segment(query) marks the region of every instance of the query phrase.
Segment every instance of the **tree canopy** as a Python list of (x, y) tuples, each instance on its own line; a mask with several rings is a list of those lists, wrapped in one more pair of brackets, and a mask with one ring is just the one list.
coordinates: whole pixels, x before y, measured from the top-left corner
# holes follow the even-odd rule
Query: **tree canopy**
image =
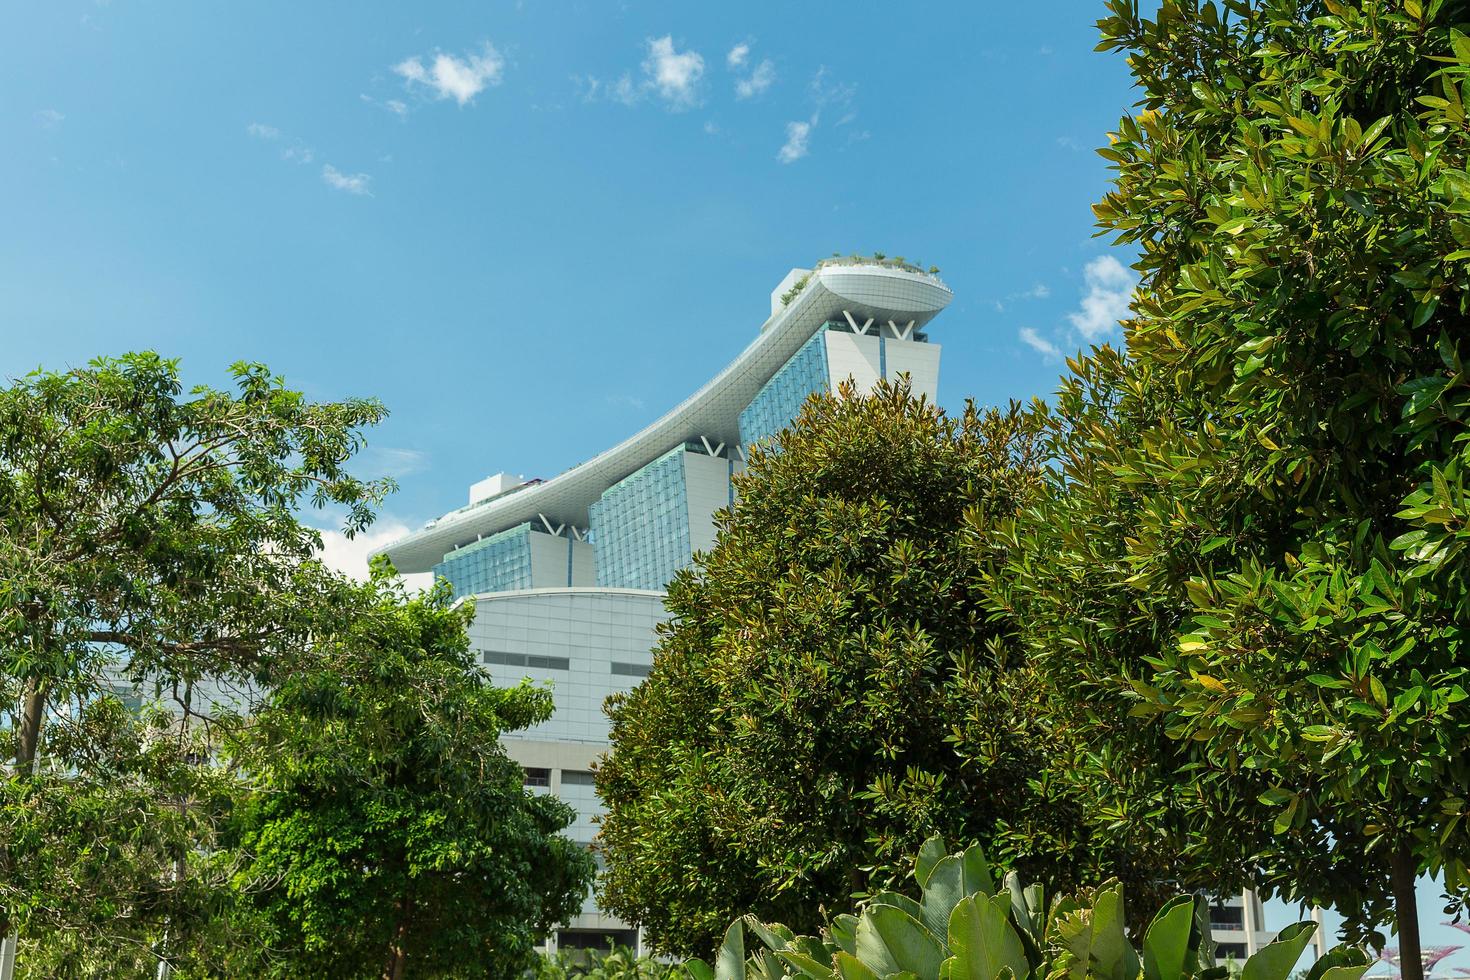
[(609, 699), (613, 750), (596, 775), (608, 811), (599, 837), (609, 865), (600, 887), (605, 908), (644, 927), (647, 939), (664, 950), (708, 952), (733, 916), (743, 911), (813, 929), (820, 925), (820, 908), (902, 879), (919, 844), (936, 831), (985, 843), (989, 852), (1065, 886), (1088, 880), (1101, 865), (1141, 869), (1134, 856), (1098, 854), (1076, 802), (1048, 778), (1050, 734), (1028, 713), (1027, 678), (1005, 643), (1010, 624), (991, 619), (977, 591), (981, 567), (1002, 557), (991, 527), (1013, 514), (1038, 478), (1035, 437), (1022, 410), (966, 412), (952, 419), (899, 384), (860, 398), (849, 385), (839, 396), (814, 396), (774, 445), (752, 449), (734, 506), (719, 516), (717, 545), (674, 579), (650, 678), (632, 692)]
[(325, 639), (272, 690), (235, 749), (249, 775), (250, 795), (240, 817), (240, 848), (251, 857), (240, 883), (271, 923), (256, 976), (468, 976), (518, 979), (535, 961), (534, 947), (551, 927), (575, 915), (591, 882), (594, 861), (584, 847), (559, 834), (575, 817), (565, 802), (525, 789), (521, 767), (507, 757), (499, 736), (548, 719), (553, 708), (550, 692), (526, 682), (509, 689), (495, 688), (475, 664), (465, 629), (474, 616), (472, 603), (454, 604), (446, 581), (418, 597), (406, 598), (383, 561), (368, 588), (375, 598), (352, 628)]
[(1101, 228), (1138, 250), (1141, 281), (1126, 330), (1126, 355), (1104, 348), (1076, 361), (1057, 398), (1044, 492), (1022, 515), (1008, 565), (993, 578), (997, 609), (1021, 624), (1024, 647), (1046, 682), (1053, 717), (1080, 745), (1074, 763), (1120, 833), (1165, 835), (1180, 852), (1186, 882), (1229, 889), (1243, 884), (1338, 907), (1357, 936), (1398, 919), (1406, 977), (1418, 973), (1413, 878), (1439, 871), (1454, 898), (1466, 895), (1470, 832), (1464, 823), (1470, 719), (1465, 706), (1470, 593), (1466, 479), (1470, 390), (1464, 366), (1470, 249), (1467, 100), (1470, 95), (1470, 42), (1460, 31), (1467, 5), (1439, 0), (1164, 0), (1150, 16), (1129, 0), (1112, 0), (1101, 47), (1126, 51), (1142, 100), (1100, 151), (1117, 169), (1113, 189), (1095, 209)]
[[(134, 942), (149, 917), (134, 912), (168, 905), (158, 896), (183, 889), (170, 855), (146, 886), (134, 873), (110, 873), (103, 857), (138, 859), (192, 849), (166, 827), (182, 833), (191, 819), (171, 820), (181, 790), (205, 778), (188, 773), (193, 747), (164, 751), (165, 740), (118, 719), (97, 700), (116, 685), (164, 696), (181, 715), (208, 714), (201, 684), (249, 684), (267, 679), (280, 657), (299, 649), (336, 616), (351, 617), (346, 584), (313, 561), (320, 535), (299, 520), (299, 507), (329, 505), (345, 511), (348, 532), (364, 527), (392, 481), (363, 481), (346, 468), (368, 427), (386, 414), (375, 400), (312, 403), (259, 364), (235, 364), (233, 392), (199, 386), (184, 394), (177, 362), (142, 352), (63, 372), (38, 371), (0, 389), (0, 674), (13, 718), (0, 734), (14, 766), (4, 774), (0, 801), (0, 936), (34, 916), (48, 922), (65, 910), (101, 910), (68, 922), (79, 937), (95, 926), (108, 941)], [(49, 819), (51, 826), (139, 828), (145, 838), (66, 850), (36, 829)], [(191, 740), (179, 726), (175, 742)]]

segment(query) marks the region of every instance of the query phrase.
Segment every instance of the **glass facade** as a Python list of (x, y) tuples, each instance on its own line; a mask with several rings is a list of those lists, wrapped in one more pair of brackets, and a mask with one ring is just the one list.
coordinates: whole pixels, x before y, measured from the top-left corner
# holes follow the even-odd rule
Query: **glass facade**
[(531, 588), (531, 563), (530, 524), (526, 523), (490, 536), (449, 553), (433, 569), (435, 576), (448, 579), (456, 597), (484, 592), (497, 592)]
[(689, 518), (684, 456), (688, 447), (681, 445), (609, 488), (589, 507), (590, 527), (595, 553), (597, 586), (604, 587), (663, 590), (676, 571), (690, 563), (691, 552)]
[(738, 418), (741, 443), (747, 445), (770, 438), (782, 430), (796, 417), (808, 396), (815, 392), (828, 390), (831, 384), (825, 347), (825, 335), (829, 327), (824, 326), (798, 350), (759, 392)]

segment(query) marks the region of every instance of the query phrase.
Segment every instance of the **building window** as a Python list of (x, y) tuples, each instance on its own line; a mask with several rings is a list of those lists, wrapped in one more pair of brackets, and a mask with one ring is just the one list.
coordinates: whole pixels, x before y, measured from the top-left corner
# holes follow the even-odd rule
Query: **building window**
[(531, 655), (499, 651), (482, 651), (482, 662), (488, 664), (550, 670), (569, 670), (570, 664), (569, 658)]
[(523, 768), (523, 785), (528, 786), (549, 788), (551, 784), (550, 779), (550, 770), (545, 768)]
[(1245, 944), (1239, 943), (1223, 943), (1216, 946), (1216, 963), (1222, 963), (1232, 960), (1243, 963), (1247, 957), (1247, 950)]
[(1209, 922), (1212, 929), (1240, 931), (1244, 928), (1244, 909), (1240, 906), (1214, 906), (1209, 909)]
[(651, 669), (650, 665), (645, 665), (621, 662), (611, 662), (611, 674), (616, 675), (643, 677), (648, 677)]
[(637, 940), (637, 932), (630, 930), (590, 931), (578, 930), (560, 930), (557, 935), (558, 948), (569, 950), (588, 950), (592, 949), (609, 950), (615, 947), (633, 947)]
[(595, 781), (594, 774), (588, 771), (568, 770), (563, 770), (561, 784), (566, 785), (595, 786)]

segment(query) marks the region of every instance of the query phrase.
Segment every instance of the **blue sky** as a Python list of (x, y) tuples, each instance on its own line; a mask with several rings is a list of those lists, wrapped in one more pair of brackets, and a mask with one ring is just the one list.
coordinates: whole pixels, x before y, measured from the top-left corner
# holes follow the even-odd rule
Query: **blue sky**
[[(940, 266), (957, 299), (929, 332), (944, 347), (940, 401), (949, 406), (1050, 394), (1067, 350), (1111, 338), (1131, 283), (1128, 260), (1095, 237), (1089, 206), (1107, 187), (1105, 163), (1091, 152), (1133, 100), (1121, 57), (1092, 52), (1100, 2), (879, 4), (477, 3), (405, 4), (52, 0), (6, 8), (0, 31), (0, 375), (77, 365), (99, 354), (151, 348), (182, 359), (189, 379), (219, 384), (234, 359), (262, 360), (316, 398), (378, 395), (394, 414), (373, 436), (363, 465), (401, 481), (376, 533), (354, 546), (331, 540), (341, 560), (463, 502), (468, 483), (497, 470), (548, 477), (633, 433), (690, 393), (747, 345), (768, 311), (768, 293), (788, 269), (834, 253), (883, 251)], [(1426, 942), (1450, 942), (1459, 934), (1429, 927)], [(1423, 920), (1439, 918), (1429, 890)]]
[[(931, 332), (945, 347), (940, 399), (948, 405), (1049, 393), (1061, 364), (1021, 339), (1065, 350), (1080, 338), (1070, 319), (1088, 295), (1087, 264), (1107, 254), (1088, 209), (1107, 183), (1103, 161), (1090, 152), (1131, 101), (1122, 59), (1092, 52), (1098, 4), (927, 5), (923, 19), (903, 5), (503, 3), (420, 5), (55, 2), (10, 7), (0, 34), (0, 122), (8, 136), (0, 160), (0, 374), (77, 364), (97, 354), (149, 347), (182, 358), (190, 378), (217, 381), (233, 359), (261, 359), (318, 398), (373, 393), (392, 409), (364, 463), (393, 470), (403, 485), (383, 521), (414, 525), (462, 502), (468, 483), (497, 469), (548, 477), (629, 435), (686, 396), (748, 344), (768, 310), (768, 293), (788, 269), (836, 252), (880, 250), (940, 266), (957, 299)], [(1116, 261), (1100, 293), (1104, 308), (1127, 292)]]

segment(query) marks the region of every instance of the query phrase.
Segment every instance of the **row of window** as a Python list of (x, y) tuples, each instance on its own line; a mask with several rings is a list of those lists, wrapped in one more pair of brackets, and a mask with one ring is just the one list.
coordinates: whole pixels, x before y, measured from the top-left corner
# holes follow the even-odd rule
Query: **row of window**
[[(527, 786), (549, 788), (551, 784), (551, 770), (546, 768), (525, 767), (523, 771), (523, 784)], [(561, 781), (563, 785), (595, 786), (594, 774), (588, 771), (570, 770), (562, 770)]]
[(830, 384), (824, 336), (828, 326), (809, 339), (764, 386), (738, 418), (741, 443), (748, 445), (772, 437), (788, 426), (798, 413), (808, 396), (815, 392), (827, 390)]
[(685, 446), (676, 447), (608, 489), (589, 509), (590, 524), (596, 545), (596, 578), (598, 586), (661, 590), (677, 570), (688, 564), (691, 552), (684, 464)]
[[(510, 652), (484, 650), (482, 654), (482, 662), (486, 664), (521, 667), (549, 670), (570, 670), (570, 658), (522, 654)], [(648, 665), (624, 662), (610, 662), (610, 671), (612, 675), (647, 677), (651, 669)]]
[(482, 652), (482, 662), (490, 664), (552, 670), (570, 670), (570, 658), (532, 655), (508, 652), (487, 650)]

